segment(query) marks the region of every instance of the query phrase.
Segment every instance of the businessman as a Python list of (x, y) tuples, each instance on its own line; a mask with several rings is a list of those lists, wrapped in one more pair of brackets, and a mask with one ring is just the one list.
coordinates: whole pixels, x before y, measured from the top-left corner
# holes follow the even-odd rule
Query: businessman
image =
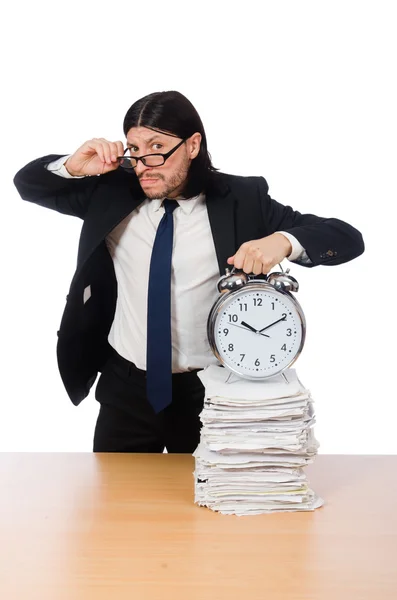
[[(57, 355), (60, 374), (69, 397), (76, 406), (87, 396), (100, 372), (95, 394), (100, 407), (94, 434), (93, 452), (162, 452), (166, 446), (168, 452), (192, 453), (198, 444), (204, 390), (196, 372), (218, 361), (210, 350), (206, 333), (207, 316), (218, 295), (216, 284), (228, 265), (262, 277), (285, 258), (305, 267), (342, 264), (362, 254), (364, 246), (360, 232), (342, 220), (300, 213), (271, 199), (265, 178), (234, 176), (219, 172), (212, 163), (202, 122), (192, 103), (178, 91), (152, 93), (135, 102), (126, 113), (123, 125), (126, 142), (96, 138), (85, 142), (72, 154), (44, 156), (29, 163), (16, 174), (14, 182), (22, 199), (83, 220), (78, 252), (77, 267), (71, 283), (58, 335)], [(243, 152), (243, 160), (250, 161), (250, 152)]]

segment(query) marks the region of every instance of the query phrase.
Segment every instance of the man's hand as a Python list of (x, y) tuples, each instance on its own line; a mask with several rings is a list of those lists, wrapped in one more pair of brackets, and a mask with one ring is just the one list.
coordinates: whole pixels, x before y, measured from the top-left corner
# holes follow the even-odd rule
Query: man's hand
[(242, 269), (246, 274), (253, 273), (256, 275), (269, 273), (273, 267), (279, 263), (285, 258), (291, 254), (292, 248), (290, 241), (281, 233), (274, 233), (269, 236), (259, 239), (246, 242), (242, 244), (236, 254), (227, 260), (228, 264), (232, 264), (237, 269)]
[(64, 166), (71, 176), (97, 175), (104, 174), (119, 168), (118, 156), (122, 156), (124, 152), (123, 144), (121, 141), (111, 142), (103, 138), (95, 138), (84, 143), (74, 154), (69, 157)]

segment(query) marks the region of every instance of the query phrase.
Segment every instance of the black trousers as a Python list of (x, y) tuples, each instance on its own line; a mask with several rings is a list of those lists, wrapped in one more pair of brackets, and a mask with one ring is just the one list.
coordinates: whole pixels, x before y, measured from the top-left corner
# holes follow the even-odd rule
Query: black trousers
[(199, 443), (201, 423), (199, 415), (203, 408), (204, 394), (204, 387), (197, 375), (198, 371), (194, 371), (172, 375), (173, 393), (172, 403), (157, 415), (146, 397), (146, 372), (139, 369), (132, 363), (122, 357), (112, 349), (110, 357), (103, 368), (95, 390), (95, 398), (101, 404), (95, 430), (93, 452), (163, 452), (165, 447), (169, 453), (193, 453)]

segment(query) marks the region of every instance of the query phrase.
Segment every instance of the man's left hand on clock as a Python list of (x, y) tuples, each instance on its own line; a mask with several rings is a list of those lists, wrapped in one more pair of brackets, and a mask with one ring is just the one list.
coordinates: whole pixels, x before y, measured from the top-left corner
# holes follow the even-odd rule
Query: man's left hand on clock
[(263, 238), (249, 241), (242, 244), (234, 256), (228, 258), (228, 264), (233, 265), (237, 269), (241, 269), (248, 274), (253, 273), (256, 275), (269, 273), (274, 266), (280, 263), (291, 254), (292, 250), (291, 242), (281, 233), (277, 232)]

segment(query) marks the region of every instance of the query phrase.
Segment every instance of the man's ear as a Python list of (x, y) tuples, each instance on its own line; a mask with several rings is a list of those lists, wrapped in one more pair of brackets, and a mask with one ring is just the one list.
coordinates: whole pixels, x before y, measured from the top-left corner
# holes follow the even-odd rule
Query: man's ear
[(188, 144), (188, 148), (189, 158), (192, 159), (197, 158), (195, 157), (199, 154), (201, 143), (202, 137), (200, 133), (196, 131), (189, 139), (187, 143)]

